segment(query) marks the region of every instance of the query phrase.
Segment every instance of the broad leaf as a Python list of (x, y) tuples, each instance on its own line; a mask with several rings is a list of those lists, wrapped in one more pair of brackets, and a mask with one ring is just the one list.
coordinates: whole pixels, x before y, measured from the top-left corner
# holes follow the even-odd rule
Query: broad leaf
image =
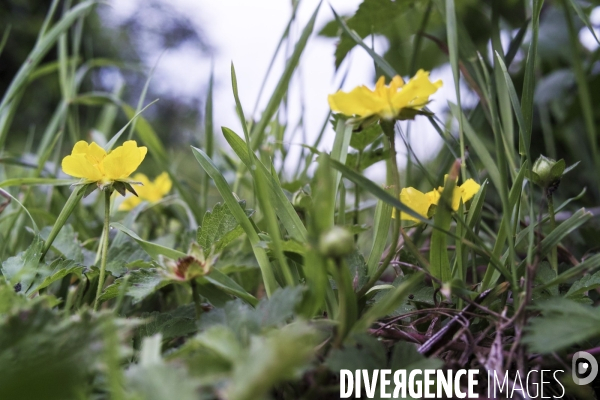
[[(198, 244), (203, 248), (206, 253), (211, 252), (211, 249), (214, 245), (214, 253), (218, 253), (230, 243), (243, 234), (243, 230), (234, 216), (225, 204), (217, 203), (214, 207), (212, 211), (207, 211), (203, 217), (202, 226), (198, 228), (197, 237)], [(251, 217), (253, 210), (246, 210), (247, 217)], [(245, 210), (245, 201), (240, 201), (239, 204)]]
[(580, 344), (584, 341), (600, 335), (600, 313), (598, 309), (564, 298), (553, 298), (537, 305), (542, 312), (542, 316), (532, 319), (525, 335), (523, 342), (529, 345), (531, 351), (545, 354), (564, 349), (575, 344)]

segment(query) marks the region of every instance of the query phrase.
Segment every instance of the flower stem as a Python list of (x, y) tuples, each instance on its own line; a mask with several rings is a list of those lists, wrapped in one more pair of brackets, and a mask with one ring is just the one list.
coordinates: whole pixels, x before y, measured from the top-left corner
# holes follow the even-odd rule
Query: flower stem
[[(353, 224), (358, 226), (359, 220), (360, 195), (360, 188), (358, 184), (355, 184), (354, 203), (354, 209)], [(363, 150), (359, 150), (357, 157), (356, 171), (359, 173), (361, 172), (361, 168), (360, 168)], [(358, 240), (358, 232), (354, 236), (355, 244)]]
[(197, 287), (197, 283), (195, 279), (190, 280), (190, 284), (192, 291), (192, 295), (195, 306), (196, 314), (196, 319), (199, 319), (203, 311), (201, 305), (200, 296)]
[[(554, 231), (556, 227), (555, 213), (552, 193), (547, 192), (547, 196), (548, 210), (550, 222), (550, 232)], [(556, 272), (558, 271), (557, 248), (557, 246), (553, 246), (551, 250), (550, 262), (552, 269)]]
[[(397, 216), (392, 221), (392, 239), (388, 253), (382, 262), (379, 267), (366, 283), (357, 293), (358, 298), (364, 296), (369, 289), (374, 286), (383, 273), (385, 271), (396, 254), (400, 232), (400, 210), (396, 210)], [(394, 123), (382, 120), (380, 124), (388, 140), (390, 148), (390, 162), (388, 165), (388, 185), (393, 186), (395, 198), (399, 199), (400, 195), (400, 180), (397, 162), (397, 155), (395, 147), (395, 138)]]
[(101, 295), (104, 283), (106, 267), (108, 247), (108, 241), (110, 221), (110, 216), (111, 190), (105, 190), (105, 213), (103, 230), (102, 237), (101, 265), (97, 291), (93, 309), (96, 311), (98, 307), (99, 303), (99, 299)]

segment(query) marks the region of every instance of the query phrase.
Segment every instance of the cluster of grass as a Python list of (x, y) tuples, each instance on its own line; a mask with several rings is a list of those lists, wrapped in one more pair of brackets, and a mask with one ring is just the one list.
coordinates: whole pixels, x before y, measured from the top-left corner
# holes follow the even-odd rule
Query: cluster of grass
[[(280, 105), (287, 100), (289, 85), (314, 28), (317, 9), (294, 44), (289, 37), (293, 15), (277, 50), (295, 46), (259, 120), (249, 121), (238, 98), (235, 68), (231, 68), (232, 88), (243, 133), (212, 126), (212, 78), (207, 96), (203, 139), (182, 156), (198, 162), (183, 175), (172, 165), (173, 151), (164, 145), (142, 113), (150, 105), (143, 92), (136, 108), (124, 102), (117, 93), (79, 91), (93, 69), (120, 65), (117, 61), (84, 58), (80, 52), (83, 23), (98, 2), (85, 0), (61, 12), (54, 0), (33, 49), (0, 101), (0, 149), (11, 139), (11, 122), (22, 107), (21, 96), (40, 79), (57, 79), (63, 97), (39, 141), (30, 140), (21, 155), (0, 154), (0, 260), (0, 397), (10, 399), (112, 398), (117, 399), (289, 399), (337, 398), (340, 369), (478, 368), (484, 371), (526, 371), (542, 365), (564, 369), (573, 351), (588, 350), (596, 355), (600, 328), (600, 312), (593, 305), (598, 299), (600, 256), (595, 252), (597, 232), (590, 212), (575, 206), (598, 204), (600, 160), (592, 95), (588, 87), (597, 53), (581, 53), (576, 27), (591, 24), (577, 0), (566, 0), (545, 8), (543, 0), (520, 5), (527, 13), (504, 50), (500, 38), (507, 21), (499, 1), (484, 6), (493, 57), (484, 56), (457, 15), (466, 15), (465, 7), (452, 0), (401, 2), (366, 0), (352, 18), (336, 17), (321, 34), (341, 36), (336, 52), (338, 64), (356, 44), (371, 54), (378, 73), (390, 78), (415, 72), (435, 46), (435, 60), (449, 61), (457, 89), (461, 77), (479, 98), (473, 109), (462, 108), (460, 92), (446, 115), (423, 113), (445, 143), (433, 161), (422, 163), (410, 150), (407, 130), (385, 123), (356, 128), (340, 115), (328, 118), (314, 143), (307, 143), (292, 175), (276, 170), (274, 160), (289, 167), (287, 144), (297, 130), (281, 124)], [(144, 166), (167, 172), (173, 183), (173, 194), (153, 203), (143, 202), (127, 212), (111, 207), (112, 198), (60, 177), (60, 161), (78, 140), (95, 141), (107, 149), (130, 138), (149, 149)], [(538, 59), (542, 11), (564, 14), (572, 53), (566, 72), (577, 90), (573, 100), (543, 98), (538, 92), (559, 90), (547, 66)], [(372, 32), (395, 36), (394, 23), (411, 19), (410, 45), (399, 62), (392, 48), (383, 58), (362, 40)], [(445, 187), (433, 218), (426, 218), (399, 201), (400, 187)], [(443, 178), (445, 174), (475, 179), (482, 187), (473, 199), (454, 211), (448, 204), (455, 182)], [(590, 387), (575, 386), (568, 372), (559, 376), (570, 397), (593, 397)], [(362, 171), (378, 162), (387, 167), (387, 186), (366, 179)], [(397, 168), (396, 141), (406, 143), (407, 167)], [(329, 154), (317, 150), (324, 134), (336, 135)], [(131, 120), (120, 129), (113, 129), (119, 112)], [(399, 211), (415, 217), (418, 223), (393, 218)], [(46, 55), (56, 48), (58, 61), (43, 64)], [(0, 49), (11, 33), (6, 29)], [(375, 30), (374, 19), (385, 32)]]

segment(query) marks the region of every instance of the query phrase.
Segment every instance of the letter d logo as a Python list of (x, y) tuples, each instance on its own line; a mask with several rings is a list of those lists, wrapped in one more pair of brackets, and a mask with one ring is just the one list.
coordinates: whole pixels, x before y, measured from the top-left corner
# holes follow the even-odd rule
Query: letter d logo
[(590, 354), (584, 351), (579, 351), (574, 354), (572, 360), (572, 377), (575, 384), (580, 385), (586, 385), (590, 383), (595, 379), (598, 374), (598, 364), (595, 358)]

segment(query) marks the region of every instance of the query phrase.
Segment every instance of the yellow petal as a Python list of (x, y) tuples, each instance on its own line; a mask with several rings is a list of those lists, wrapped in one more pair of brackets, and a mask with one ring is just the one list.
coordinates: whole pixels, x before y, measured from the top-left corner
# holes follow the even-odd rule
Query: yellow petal
[(378, 113), (378, 112), (382, 107), (382, 101), (374, 93), (364, 86), (361, 86), (354, 89), (348, 93), (341, 91), (328, 96), (328, 101), (332, 111), (341, 113), (348, 116), (355, 116), (367, 117)]
[[(432, 204), (429, 196), (412, 187), (403, 188), (400, 195), (400, 201), (405, 205), (425, 218), (427, 218), (429, 208)], [(412, 221), (421, 222), (419, 220), (405, 213), (401, 212), (400, 217), (401, 220), (408, 220)]]
[(392, 80), (390, 83), (390, 92), (392, 92), (394, 94), (401, 88), (404, 86), (404, 81), (401, 76), (396, 75)]
[(107, 179), (114, 181), (115, 180), (125, 179), (139, 167), (145, 156), (147, 151), (146, 147), (137, 147), (137, 143), (132, 140), (130, 141), (126, 141), (123, 145), (118, 147), (108, 154), (102, 163), (104, 172)]
[(119, 205), (118, 210), (127, 211), (131, 210), (141, 203), (142, 200), (134, 195), (131, 194), (126, 197), (124, 201)]
[(98, 181), (102, 179), (102, 174), (88, 159), (85, 154), (76, 154), (67, 156), (62, 160), (62, 168), (65, 173), (74, 177), (80, 178), (84, 178), (91, 181)]
[(158, 192), (163, 196), (170, 192), (172, 187), (172, 182), (167, 172), (164, 172), (157, 176), (157, 177), (154, 182)]
[(88, 160), (93, 165), (100, 164), (107, 154), (104, 149), (94, 142), (90, 144), (84, 141), (78, 141), (75, 145), (72, 151), (71, 155), (81, 154), (85, 155)]
[(463, 203), (465, 203), (472, 198), (473, 198), (480, 188), (480, 185), (477, 183), (472, 179), (467, 179), (460, 187), (461, 195)]
[(150, 184), (150, 180), (149, 179), (145, 174), (141, 173), (136, 173), (136, 174), (132, 176), (132, 180), (136, 182), (138, 182), (145, 186), (149, 185)]
[(78, 141), (74, 146), (71, 155), (80, 154), (87, 154), (89, 146), (87, 142), (82, 140), (83, 141)]
[(89, 160), (94, 164), (100, 164), (102, 161), (107, 155), (106, 151), (104, 149), (94, 142), (92, 142), (88, 147), (88, 151), (86, 155), (88, 159)]
[(437, 205), (441, 196), (441, 191), (437, 189), (435, 189), (431, 191), (426, 193), (426, 194), (430, 200), (433, 205)]
[(461, 200), (461, 196), (462, 192), (460, 188), (455, 186), (453, 190), (452, 201), (452, 210), (457, 211), (459, 207)]
[(420, 109), (426, 105), (429, 100), (429, 96), (435, 93), (442, 85), (441, 79), (433, 83), (429, 79), (429, 73), (422, 70), (419, 70), (416, 75), (403, 86), (402, 89), (393, 96), (392, 101), (395, 108), (409, 108)]

